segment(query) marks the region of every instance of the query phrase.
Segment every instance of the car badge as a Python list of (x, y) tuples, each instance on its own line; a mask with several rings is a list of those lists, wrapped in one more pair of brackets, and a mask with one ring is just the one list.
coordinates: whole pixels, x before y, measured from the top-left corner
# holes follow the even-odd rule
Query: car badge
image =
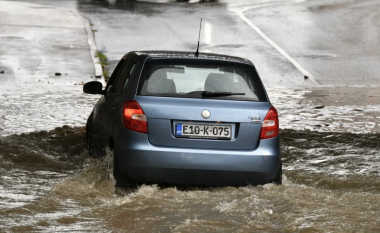
[(208, 119), (211, 115), (210, 111), (208, 110), (203, 110), (201, 114), (203, 118)]
[(261, 117), (255, 116), (251, 117), (248, 117), (249, 120), (256, 123), (260, 123), (261, 121)]

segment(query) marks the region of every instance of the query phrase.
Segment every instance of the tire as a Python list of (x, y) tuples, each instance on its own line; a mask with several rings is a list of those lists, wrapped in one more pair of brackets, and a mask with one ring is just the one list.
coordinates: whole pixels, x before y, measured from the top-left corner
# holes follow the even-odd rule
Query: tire
[(129, 178), (121, 171), (117, 160), (114, 151), (114, 167), (113, 174), (116, 182), (115, 186), (120, 187), (128, 187), (133, 188), (137, 187), (137, 186), (136, 182)]
[(273, 181), (274, 184), (281, 185), (282, 183), (282, 163), (281, 161), (279, 170), (274, 180)]

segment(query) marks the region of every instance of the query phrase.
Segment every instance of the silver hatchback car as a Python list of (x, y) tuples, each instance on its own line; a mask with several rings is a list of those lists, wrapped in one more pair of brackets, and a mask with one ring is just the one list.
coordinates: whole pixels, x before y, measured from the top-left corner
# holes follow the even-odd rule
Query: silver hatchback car
[(90, 156), (103, 156), (105, 147), (110, 147), (114, 154), (114, 174), (117, 186), (128, 186), (136, 183), (161, 183), (194, 185), (231, 186), (253, 185), (271, 183), (282, 184), (282, 167), (279, 134), (279, 124), (277, 112), (270, 102), (259, 76), (253, 64), (247, 59), (223, 55), (202, 53), (197, 56), (190, 52), (152, 51), (142, 51), (127, 53), (118, 64), (104, 90), (100, 82), (91, 82), (84, 84), (84, 93), (102, 94), (87, 121), (87, 137)]

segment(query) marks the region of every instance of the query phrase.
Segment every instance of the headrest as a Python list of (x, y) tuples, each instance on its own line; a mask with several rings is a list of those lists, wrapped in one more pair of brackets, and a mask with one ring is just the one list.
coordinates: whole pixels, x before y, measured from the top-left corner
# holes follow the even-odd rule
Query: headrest
[(204, 87), (205, 91), (222, 92), (230, 92), (234, 85), (234, 82), (233, 77), (227, 74), (217, 73), (210, 73), (206, 79)]

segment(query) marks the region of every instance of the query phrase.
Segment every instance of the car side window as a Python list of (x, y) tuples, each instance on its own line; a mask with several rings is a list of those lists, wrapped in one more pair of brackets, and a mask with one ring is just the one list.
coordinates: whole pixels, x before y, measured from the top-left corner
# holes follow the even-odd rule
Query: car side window
[(127, 59), (125, 63), (123, 68), (122, 68), (120, 73), (118, 75), (113, 86), (115, 87), (115, 92), (113, 93), (121, 93), (126, 87), (133, 73), (137, 63), (138, 62), (132, 59)]
[(114, 87), (118, 78), (119, 77), (123, 67), (126, 62), (125, 58), (124, 60), (123, 58), (118, 64), (114, 70), (107, 84), (106, 88), (106, 92), (109, 93), (115, 93), (115, 87)]

